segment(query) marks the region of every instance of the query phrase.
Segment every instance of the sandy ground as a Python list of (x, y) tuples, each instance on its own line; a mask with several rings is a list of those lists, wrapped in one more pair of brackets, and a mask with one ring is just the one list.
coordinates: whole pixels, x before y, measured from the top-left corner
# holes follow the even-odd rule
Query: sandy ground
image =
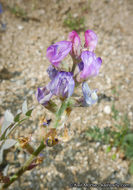
[[(73, 135), (71, 137), (69, 142), (57, 145), (54, 149), (48, 148), (45, 152), (46, 158), (41, 166), (31, 172), (27, 172), (19, 181), (14, 183), (9, 189), (16, 190), (47, 189), (51, 190), (66, 189), (72, 189), (68, 186), (73, 182), (78, 183), (132, 183), (133, 177), (129, 175), (128, 170), (129, 160), (122, 160), (120, 156), (120, 152), (117, 152), (117, 158), (113, 161), (110, 156), (117, 150), (113, 149), (108, 155), (105, 152), (106, 147), (90, 141), (85, 136), (85, 132), (89, 126), (97, 126), (101, 128), (108, 127), (113, 127), (114, 123), (112, 116), (111, 107), (113, 103), (119, 111), (119, 115), (127, 114), (130, 120), (131, 128), (133, 123), (133, 100), (132, 102), (133, 85), (132, 74), (133, 76), (132, 49), (133, 38), (132, 34), (133, 26), (132, 18), (133, 14), (133, 0), (92, 0), (88, 1), (82, 0), (28, 0), (30, 1), (22, 0), (1, 0), (4, 11), (0, 18), (6, 25), (6, 32), (1, 29), (0, 36), (0, 116), (4, 115), (4, 110), (9, 109), (14, 113), (20, 108), (22, 103), (27, 96), (29, 105), (38, 105), (33, 115), (35, 122), (30, 125), (22, 127), (22, 130), (15, 132), (15, 139), (20, 135), (24, 135), (33, 132), (36, 139), (38, 132), (37, 121), (40, 115), (47, 112), (43, 107), (38, 104), (35, 97), (35, 93), (38, 86), (46, 85), (49, 80), (47, 74), (46, 70), (49, 64), (46, 58), (46, 50), (48, 46), (55, 42), (67, 39), (68, 33), (72, 30), (68, 27), (65, 27), (63, 23), (69, 14), (75, 17), (85, 18), (85, 23), (84, 27), (79, 33), (84, 44), (84, 34), (85, 28), (94, 30), (97, 34), (99, 39), (96, 51), (97, 56), (101, 57), (103, 61), (99, 76), (87, 82), (91, 88), (98, 88), (99, 96), (109, 98), (101, 98), (98, 104), (88, 108), (77, 108), (72, 112), (70, 121), (70, 127)], [(23, 163), (25, 157), (23, 152), (19, 152), (17, 162)], [(19, 13), (15, 13), (12, 8), (16, 6), (20, 8)], [(12, 172), (16, 171), (15, 165), (11, 167)], [(107, 106), (110, 111), (106, 111)], [(82, 92), (80, 87), (79, 92)]]

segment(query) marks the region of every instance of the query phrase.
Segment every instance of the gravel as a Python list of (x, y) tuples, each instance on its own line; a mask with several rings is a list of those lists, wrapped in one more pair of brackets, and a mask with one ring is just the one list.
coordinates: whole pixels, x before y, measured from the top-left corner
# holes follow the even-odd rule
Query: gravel
[[(0, 73), (3, 77), (0, 81), (0, 116), (4, 115), (4, 110), (9, 109), (15, 114), (20, 107), (27, 96), (29, 105), (30, 106), (34, 105), (37, 106), (34, 111), (32, 116), (33, 122), (31, 120), (27, 123), (21, 126), (21, 129), (14, 134), (15, 138), (33, 133), (33, 144), (38, 143), (40, 138), (39, 133), (38, 121), (40, 116), (45, 113), (51, 117), (50, 113), (36, 102), (35, 93), (38, 86), (44, 86), (49, 81), (46, 70), (49, 64), (46, 58), (46, 50), (49, 45), (58, 41), (67, 39), (68, 33), (72, 30), (63, 26), (64, 19), (70, 12), (74, 17), (85, 16), (85, 27), (93, 30), (98, 34), (99, 42), (95, 53), (102, 58), (103, 62), (99, 76), (95, 77), (88, 81), (89, 86), (93, 89), (98, 89), (99, 101), (96, 105), (86, 108), (77, 108), (71, 112), (71, 116), (69, 120), (71, 133), (69, 141), (58, 145), (53, 148), (48, 148), (44, 151), (45, 159), (41, 166), (34, 170), (26, 172), (20, 179), (19, 182), (15, 182), (9, 189), (13, 190), (34, 189), (42, 190), (46, 189), (50, 190), (57, 189), (70, 189), (70, 183), (77, 183), (132, 183), (133, 178), (128, 172), (129, 161), (120, 158), (121, 151), (117, 152), (116, 159), (112, 161), (112, 155), (117, 151), (113, 148), (108, 155), (105, 151), (107, 147), (103, 147), (100, 143), (92, 142), (85, 136), (88, 126), (97, 126), (101, 129), (105, 127), (112, 127), (114, 124), (111, 107), (114, 103), (120, 115), (127, 113), (129, 117), (131, 126), (133, 125), (133, 103), (132, 99), (133, 89), (133, 83), (132, 76), (133, 72), (132, 61), (132, 35), (133, 23), (131, 19), (133, 15), (133, 4), (132, 0), (95, 0), (91, 1), (79, 0), (67, 1), (55, 0), (23, 1), (12, 0), (8, 1), (1, 0), (4, 10), (4, 12), (0, 19), (7, 24), (6, 31), (0, 33)], [(27, 21), (20, 16), (15, 15), (10, 8), (16, 5), (22, 8), (27, 14)], [(25, 153), (21, 150), (18, 154), (18, 162), (22, 165), (25, 158)], [(9, 166), (9, 171), (14, 172), (18, 169), (13, 165)], [(3, 68), (7, 69), (9, 76), (2, 73)], [(84, 34), (81, 30), (80, 35), (84, 44)], [(10, 161), (9, 156), (7, 153), (7, 160)]]

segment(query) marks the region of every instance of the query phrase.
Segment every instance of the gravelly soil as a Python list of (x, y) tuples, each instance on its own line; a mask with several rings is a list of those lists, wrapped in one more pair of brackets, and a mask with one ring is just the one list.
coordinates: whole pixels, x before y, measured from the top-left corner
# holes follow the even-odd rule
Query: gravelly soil
[[(97, 125), (101, 128), (108, 127), (113, 127), (114, 121), (112, 118), (112, 112), (107, 113), (106, 108), (110, 109), (113, 103), (119, 111), (119, 115), (128, 114), (131, 126), (133, 123), (133, 109), (132, 92), (133, 82), (132, 77), (133, 73), (132, 52), (132, 46), (133, 36), (132, 38), (133, 23), (131, 19), (133, 15), (133, 0), (93, 0), (89, 1), (81, 0), (41, 0), (37, 1), (15, 0), (6, 1), (2, 0), (1, 2), (3, 6), (4, 12), (0, 19), (5, 22), (7, 27), (5, 32), (0, 32), (0, 111), (1, 117), (6, 109), (10, 109), (14, 114), (27, 96), (30, 104), (38, 105), (35, 97), (35, 93), (38, 86), (46, 85), (49, 80), (46, 71), (49, 63), (45, 56), (47, 47), (51, 44), (59, 41), (67, 39), (68, 33), (71, 30), (63, 25), (64, 20), (70, 12), (74, 17), (85, 17), (85, 28), (94, 30), (97, 34), (99, 39), (96, 51), (97, 56), (102, 57), (103, 62), (99, 76), (87, 82), (91, 88), (98, 88), (99, 96), (102, 97), (98, 103), (90, 108), (77, 108), (72, 112), (70, 121), (70, 127), (73, 135), (70, 137), (70, 141), (66, 143), (57, 145), (54, 149), (47, 149), (45, 152), (46, 158), (43, 163), (38, 169), (31, 172), (27, 172), (19, 181), (14, 183), (9, 189), (15, 190), (24, 189), (47, 189), (51, 190), (62, 189), (72, 189), (68, 186), (71, 182), (94, 183), (132, 183), (133, 177), (129, 175), (128, 170), (129, 160), (122, 160), (120, 156), (120, 152), (117, 152), (117, 157), (114, 162), (110, 156), (117, 151), (114, 149), (108, 154), (105, 153), (105, 146), (92, 142), (85, 136), (85, 132), (88, 127)], [(33, 114), (35, 122), (32, 126), (23, 126), (22, 130), (15, 133), (15, 139), (19, 136), (34, 132), (34, 138), (38, 139), (38, 134), (36, 121), (42, 113), (47, 112), (40, 106), (37, 107)], [(17, 5), (26, 12), (26, 15), (16, 15), (11, 8)], [(18, 160), (21, 164), (25, 158), (23, 152), (19, 152)], [(80, 37), (84, 43), (84, 31), (80, 30)], [(12, 166), (12, 173), (16, 170)], [(10, 154), (7, 158), (14, 155)]]

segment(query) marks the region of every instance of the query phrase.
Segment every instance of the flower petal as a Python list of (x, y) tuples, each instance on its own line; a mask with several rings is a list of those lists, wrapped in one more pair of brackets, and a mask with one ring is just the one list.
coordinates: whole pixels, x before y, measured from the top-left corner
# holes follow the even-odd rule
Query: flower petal
[(52, 93), (53, 94), (57, 96), (64, 97), (62, 98), (70, 97), (72, 94), (74, 90), (75, 84), (72, 73), (68, 72), (60, 71), (62, 72), (58, 72), (58, 73), (54, 79), (50, 82), (50, 89)]
[(79, 57), (81, 53), (81, 41), (79, 36), (75, 31), (71, 31), (73, 32), (70, 32), (68, 38), (72, 43), (72, 47), (71, 54), (72, 54), (77, 57)]
[(71, 50), (72, 46), (72, 43), (69, 41), (62, 41), (55, 43), (56, 44), (49, 46), (51, 47), (48, 47), (46, 55), (49, 60), (53, 65), (58, 67), (59, 63), (60, 65), (61, 60), (63, 60)]
[(36, 96), (39, 103), (45, 106), (49, 101), (53, 95), (48, 88), (48, 86), (42, 88), (38, 88), (37, 93), (36, 91)]
[(51, 80), (54, 79), (58, 72), (52, 65), (50, 65), (47, 70), (47, 72)]
[(100, 57), (97, 58), (95, 54), (93, 52), (87, 51), (83, 51), (81, 55), (82, 62), (78, 64), (80, 65), (78, 65), (79, 67), (80, 72), (81, 70), (80, 74), (80, 78), (85, 79), (98, 75), (99, 71), (102, 61)]
[(97, 90), (90, 90), (90, 89), (87, 83), (85, 82), (83, 82), (82, 85), (82, 90), (84, 98), (83, 105), (86, 106), (90, 106), (97, 102), (98, 101), (98, 97), (96, 93)]
[(80, 71), (82, 71), (84, 67), (84, 63), (82, 62), (81, 61), (78, 65)]
[(98, 39), (97, 36), (94, 31), (91, 30), (87, 30), (85, 33), (85, 43), (84, 47), (88, 48), (89, 46), (89, 51), (94, 51), (96, 47)]

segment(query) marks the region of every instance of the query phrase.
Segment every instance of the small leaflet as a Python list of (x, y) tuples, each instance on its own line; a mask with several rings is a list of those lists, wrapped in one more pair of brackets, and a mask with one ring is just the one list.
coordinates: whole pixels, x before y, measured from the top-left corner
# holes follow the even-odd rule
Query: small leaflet
[(8, 110), (6, 110), (4, 116), (4, 121), (1, 128), (1, 136), (5, 131), (14, 121), (14, 117), (12, 113)]

